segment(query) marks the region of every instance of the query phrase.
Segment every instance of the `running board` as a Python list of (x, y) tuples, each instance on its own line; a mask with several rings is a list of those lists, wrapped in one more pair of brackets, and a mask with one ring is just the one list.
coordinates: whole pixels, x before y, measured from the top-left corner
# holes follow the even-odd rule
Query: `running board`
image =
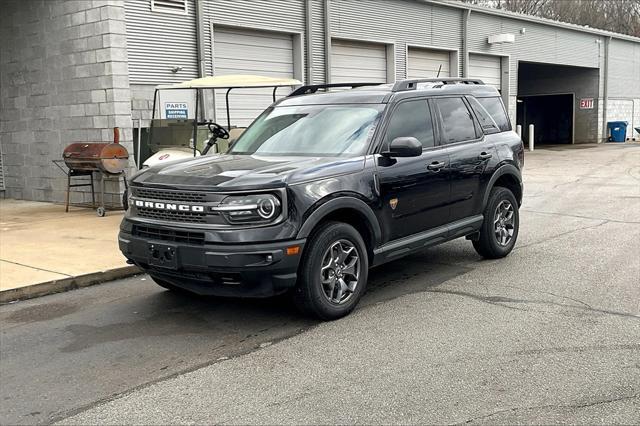
[(391, 241), (374, 250), (374, 256), (372, 266), (376, 266), (399, 258), (420, 250), (454, 239), (476, 232), (480, 229), (483, 221), (483, 215), (477, 215), (463, 219), (423, 232)]

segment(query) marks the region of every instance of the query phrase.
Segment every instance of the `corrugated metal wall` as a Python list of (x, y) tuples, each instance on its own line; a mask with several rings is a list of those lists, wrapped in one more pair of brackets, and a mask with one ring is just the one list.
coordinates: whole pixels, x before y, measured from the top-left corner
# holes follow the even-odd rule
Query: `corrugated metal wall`
[[(395, 59), (395, 71), (396, 78), (405, 78), (407, 71), (406, 53), (408, 46), (444, 48), (462, 54), (462, 33), (465, 11), (459, 8), (413, 0), (329, 0), (330, 38), (393, 44)], [(502, 75), (509, 73), (507, 97), (510, 103), (516, 103), (518, 62), (523, 61), (603, 69), (605, 36), (473, 10), (470, 14), (468, 48), (470, 53), (503, 56)], [(206, 73), (214, 74), (212, 43), (213, 27), (238, 27), (278, 31), (301, 35), (305, 59), (305, 79), (318, 83), (326, 81), (326, 64), (325, 0), (202, 0)], [(151, 0), (126, 0), (130, 80), (133, 85), (175, 82), (197, 77), (197, 56), (195, 10), (195, 0), (188, 0), (188, 15), (151, 12)], [(640, 43), (613, 38), (610, 45), (609, 98), (639, 99), (640, 92)], [(510, 32), (516, 36), (515, 43), (488, 45), (487, 35)], [(450, 69), (451, 76), (462, 75), (463, 59), (457, 61), (458, 69)], [(310, 41), (306, 41), (307, 16), (310, 16)], [(600, 72), (599, 99), (602, 95), (604, 72)], [(184, 68), (174, 75), (170, 69), (176, 65)], [(507, 105), (511, 113), (515, 111), (514, 105)]]
[(352, 38), (373, 41), (395, 43), (396, 69), (396, 77), (400, 79), (406, 77), (406, 45), (410, 44), (455, 49), (461, 49), (462, 39), (462, 12), (458, 9), (412, 1), (394, 0), (385, 1), (371, 0), (335, 0), (330, 3), (331, 7), (330, 11), (332, 36), (347, 39)]
[[(198, 77), (195, 8), (194, 0), (187, 0), (187, 11), (186, 15), (151, 10), (151, 0), (125, 0), (129, 78), (131, 84), (157, 84), (179, 82)], [(173, 67), (183, 67), (177, 73), (172, 72)]]
[(324, 0), (311, 0), (309, 3), (311, 20), (310, 22), (311, 32), (310, 36), (311, 40), (311, 62), (310, 64), (312, 77), (310, 83), (314, 83), (318, 84), (326, 81), (325, 58), (325, 15)]
[[(597, 42), (599, 36), (541, 24), (475, 12), (471, 13), (468, 29), (469, 35), (469, 42), (468, 47), (470, 52), (494, 54), (511, 56), (510, 67), (510, 91), (512, 95), (517, 93), (517, 66), (519, 60), (535, 62), (598, 68), (601, 61), (601, 43)], [(504, 43), (491, 45), (487, 43), (488, 34), (513, 33), (516, 37), (515, 43)], [(524, 27), (524, 34), (520, 33)]]

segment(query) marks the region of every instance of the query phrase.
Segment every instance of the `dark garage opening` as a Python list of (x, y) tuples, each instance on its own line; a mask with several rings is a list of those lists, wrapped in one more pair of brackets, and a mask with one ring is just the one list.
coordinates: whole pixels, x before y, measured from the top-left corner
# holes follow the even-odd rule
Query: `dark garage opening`
[(565, 94), (561, 95), (544, 95), (536, 96), (518, 97), (517, 104), (517, 122), (523, 126), (523, 140), (528, 144), (528, 124), (534, 124), (535, 133), (534, 131), (535, 144), (571, 144), (573, 139), (573, 94)]
[[(597, 141), (597, 106), (599, 75), (599, 69), (593, 68), (519, 61), (518, 66), (518, 80), (516, 122), (522, 126), (523, 140), (528, 144), (528, 124), (534, 124), (535, 144), (567, 144)], [(586, 104), (588, 108), (580, 107), (580, 100), (591, 99)]]

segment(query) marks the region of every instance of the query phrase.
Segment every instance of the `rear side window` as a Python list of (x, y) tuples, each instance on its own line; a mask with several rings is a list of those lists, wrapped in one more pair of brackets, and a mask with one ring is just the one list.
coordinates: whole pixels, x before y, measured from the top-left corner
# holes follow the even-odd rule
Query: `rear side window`
[(435, 101), (442, 119), (443, 135), (443, 143), (448, 144), (476, 139), (476, 128), (471, 113), (464, 102), (462, 98), (437, 98)]
[(466, 98), (473, 111), (474, 111), (483, 131), (485, 132), (498, 132), (499, 126), (495, 122), (488, 111), (479, 103), (477, 99), (472, 96), (467, 96)]
[(503, 104), (500, 97), (490, 97), (488, 98), (477, 98), (478, 101), (492, 117), (498, 126), (501, 131), (507, 131), (511, 130), (511, 125), (509, 120), (506, 114)]
[(429, 105), (427, 101), (423, 99), (417, 99), (400, 103), (393, 113), (388, 125), (384, 141), (384, 147), (388, 147), (392, 140), (399, 137), (415, 137), (422, 144), (423, 148), (434, 147), (434, 137), (432, 120)]

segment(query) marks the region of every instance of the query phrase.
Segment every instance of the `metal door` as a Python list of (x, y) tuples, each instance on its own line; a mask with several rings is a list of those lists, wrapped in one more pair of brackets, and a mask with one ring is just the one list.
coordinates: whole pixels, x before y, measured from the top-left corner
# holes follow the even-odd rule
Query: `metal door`
[(469, 54), (469, 78), (478, 78), (484, 81), (485, 84), (493, 86), (500, 91), (501, 87), (501, 57), (497, 56), (476, 54)]
[[(294, 78), (294, 63), (293, 40), (291, 34), (229, 27), (215, 27), (214, 32), (213, 43), (214, 75), (247, 74), (275, 77)], [(243, 127), (248, 125), (266, 108), (273, 102), (272, 95), (272, 89), (236, 89), (230, 92), (231, 125)], [(226, 114), (225, 109), (225, 91), (216, 91), (216, 98), (217, 109), (216, 114), (217, 121), (226, 125), (224, 118)], [(282, 96), (286, 95), (286, 88), (281, 88), (279, 92)]]
[(386, 45), (380, 44), (338, 39), (333, 39), (331, 43), (331, 83), (350, 82), (379, 82), (383, 83), (387, 81), (387, 70)]
[(440, 77), (443, 78), (450, 77), (450, 52), (446, 51), (436, 50), (421, 48), (409, 47), (407, 61), (407, 78), (411, 79)]

